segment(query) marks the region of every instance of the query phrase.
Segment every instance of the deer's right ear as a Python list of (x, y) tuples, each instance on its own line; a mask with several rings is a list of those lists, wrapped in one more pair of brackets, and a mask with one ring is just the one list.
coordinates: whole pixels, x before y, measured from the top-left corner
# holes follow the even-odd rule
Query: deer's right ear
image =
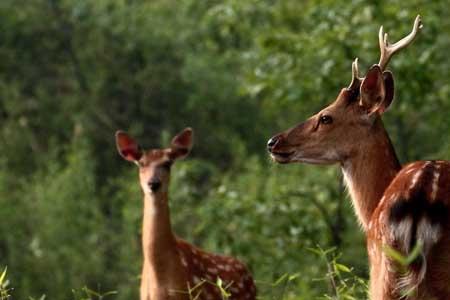
[(117, 149), (120, 155), (125, 159), (129, 161), (134, 162), (136, 163), (142, 156), (142, 151), (139, 146), (133, 138), (132, 138), (126, 133), (122, 131), (117, 131), (115, 137), (116, 135), (116, 143)]
[(377, 112), (381, 114), (387, 108), (385, 104), (386, 97), (385, 80), (382, 73), (381, 68), (377, 65), (375, 65), (370, 68), (361, 84), (360, 89), (360, 105), (364, 107), (367, 111), (369, 115), (370, 114)]

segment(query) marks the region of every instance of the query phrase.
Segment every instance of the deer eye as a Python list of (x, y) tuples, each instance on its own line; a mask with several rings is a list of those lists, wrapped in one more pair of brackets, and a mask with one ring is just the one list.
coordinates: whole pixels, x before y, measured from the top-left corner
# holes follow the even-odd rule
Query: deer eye
[(320, 117), (320, 123), (323, 124), (331, 124), (333, 121), (332, 117), (328, 115), (324, 115)]
[(163, 168), (169, 170), (173, 162), (171, 161), (167, 161), (161, 164), (162, 169)]

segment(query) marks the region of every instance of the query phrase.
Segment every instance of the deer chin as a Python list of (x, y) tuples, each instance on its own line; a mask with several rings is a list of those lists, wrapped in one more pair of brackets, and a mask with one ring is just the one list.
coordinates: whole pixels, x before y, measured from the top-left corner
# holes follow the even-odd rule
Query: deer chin
[(325, 159), (307, 158), (296, 158), (293, 162), (295, 161), (296, 162), (309, 164), (320, 165), (329, 165), (337, 163), (337, 161), (333, 160)]
[(302, 163), (318, 165), (329, 165), (334, 164), (339, 162), (338, 158), (330, 153), (321, 157), (307, 157), (302, 153), (298, 151), (291, 151), (289, 152), (271, 152), (271, 158), (276, 162), (281, 164), (294, 163)]
[(292, 159), (291, 159), (295, 153), (295, 151), (292, 151), (288, 152), (271, 152), (270, 155), (273, 161), (278, 162), (276, 163), (284, 164), (292, 162)]
[(339, 162), (339, 161), (336, 157), (332, 156), (317, 157), (311, 158), (313, 157), (299, 156), (298, 157), (294, 157), (294, 161), (301, 163), (311, 164), (318, 165), (331, 165)]

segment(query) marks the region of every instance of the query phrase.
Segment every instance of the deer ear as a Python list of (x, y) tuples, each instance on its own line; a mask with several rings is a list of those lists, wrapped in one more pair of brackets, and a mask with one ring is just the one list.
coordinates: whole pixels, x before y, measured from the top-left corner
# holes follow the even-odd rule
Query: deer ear
[(385, 98), (380, 109), (380, 114), (381, 114), (387, 110), (390, 106), (392, 102), (393, 101), (395, 88), (394, 87), (394, 80), (392, 72), (388, 71), (384, 71), (383, 74), (384, 83), (385, 89)]
[(170, 155), (171, 159), (177, 159), (186, 157), (189, 153), (192, 147), (193, 141), (193, 131), (190, 127), (186, 128), (174, 137), (171, 142), (171, 150)]
[(132, 138), (126, 133), (122, 131), (117, 131), (115, 137), (116, 135), (116, 143), (117, 149), (120, 155), (125, 159), (132, 162), (137, 162), (142, 156), (142, 151), (139, 146), (133, 138)]
[(375, 112), (383, 113), (383, 104), (386, 98), (385, 81), (383, 75), (379, 66), (375, 65), (370, 68), (361, 84), (360, 91), (360, 105), (366, 109), (369, 115)]

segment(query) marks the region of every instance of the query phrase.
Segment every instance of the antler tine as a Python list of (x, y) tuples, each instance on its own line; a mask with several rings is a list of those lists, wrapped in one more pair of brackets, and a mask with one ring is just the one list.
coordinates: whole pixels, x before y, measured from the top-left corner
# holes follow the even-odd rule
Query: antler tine
[(361, 82), (361, 78), (359, 76), (358, 62), (358, 58), (354, 58), (356, 59), (352, 62), (352, 80), (349, 86), (348, 85), (348, 89), (352, 89), (359, 88), (360, 82)]
[(385, 70), (386, 67), (391, 58), (395, 53), (404, 48), (413, 42), (419, 31), (423, 26), (420, 14), (418, 15), (415, 20), (413, 28), (410, 34), (403, 38), (397, 42), (389, 46), (388, 38), (388, 34), (383, 32), (383, 26), (380, 27), (379, 34), (379, 42), (381, 54), (380, 56), (380, 60), (378, 64), (380, 66), (381, 70)]

